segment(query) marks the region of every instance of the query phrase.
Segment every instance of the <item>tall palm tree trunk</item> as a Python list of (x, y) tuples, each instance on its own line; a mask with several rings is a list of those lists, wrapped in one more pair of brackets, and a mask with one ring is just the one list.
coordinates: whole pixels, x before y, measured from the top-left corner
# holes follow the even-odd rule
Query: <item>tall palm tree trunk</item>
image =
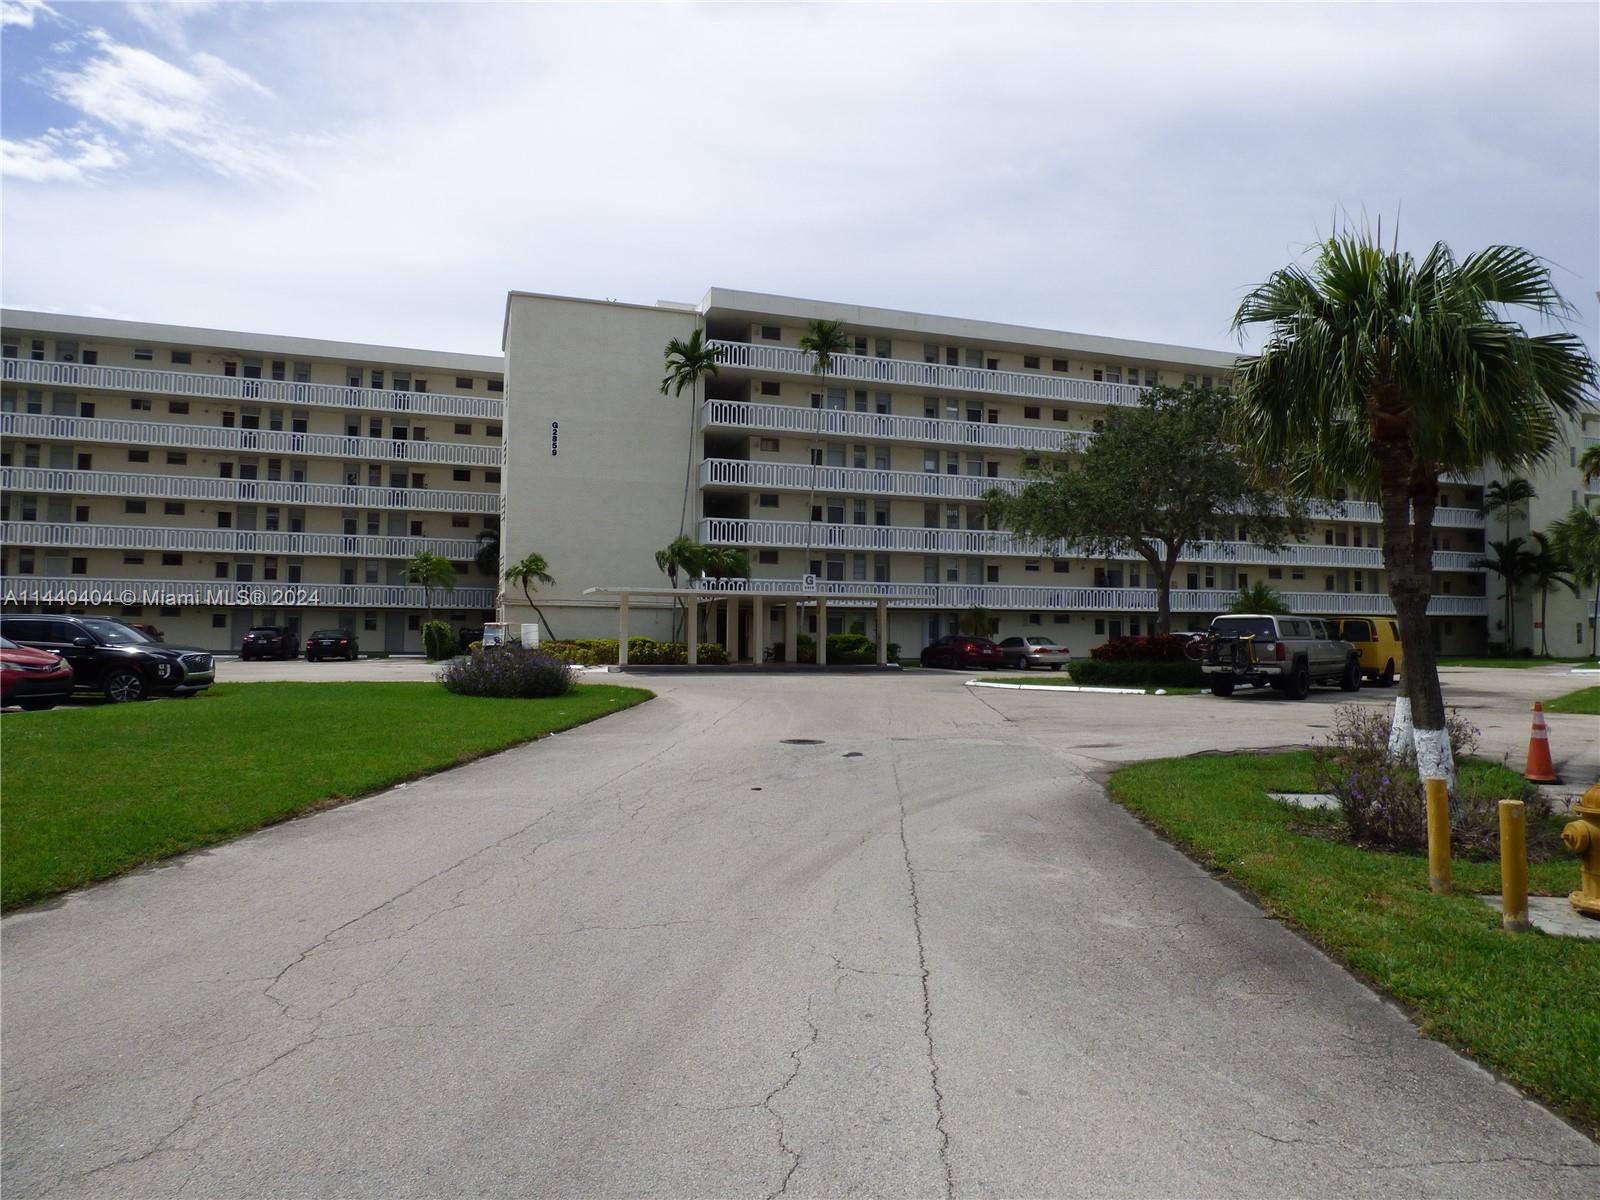
[(823, 424), (828, 401), (827, 376), (824, 372), (820, 377), (821, 383), (820, 404), (816, 411), (813, 442), (811, 453), (810, 490), (806, 515), (807, 527), (807, 553), (806, 572), (810, 570), (810, 557), (815, 537), (815, 511), (821, 465)]
[(695, 459), (696, 429), (698, 410), (698, 385), (696, 381), (691, 390), (690, 419), (684, 490), (680, 515), (680, 527), (679, 536), (685, 536)]

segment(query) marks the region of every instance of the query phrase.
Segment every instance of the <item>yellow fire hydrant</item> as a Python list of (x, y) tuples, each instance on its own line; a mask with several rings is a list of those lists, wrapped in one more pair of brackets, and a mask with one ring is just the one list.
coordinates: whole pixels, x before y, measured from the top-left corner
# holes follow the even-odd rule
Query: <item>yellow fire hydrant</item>
[(1582, 801), (1572, 809), (1580, 818), (1567, 824), (1562, 833), (1563, 843), (1580, 856), (1582, 889), (1569, 895), (1569, 901), (1580, 914), (1600, 919), (1600, 781), (1585, 793)]

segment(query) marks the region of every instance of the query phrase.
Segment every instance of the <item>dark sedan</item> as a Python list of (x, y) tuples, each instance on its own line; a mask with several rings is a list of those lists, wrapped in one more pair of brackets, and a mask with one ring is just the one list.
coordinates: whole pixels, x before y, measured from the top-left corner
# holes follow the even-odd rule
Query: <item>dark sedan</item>
[(305, 645), (305, 653), (307, 661), (317, 661), (324, 658), (335, 658), (349, 660), (354, 660), (359, 654), (358, 640), (354, 634), (343, 630), (334, 629), (315, 631), (307, 639)]
[(960, 634), (941, 637), (923, 649), (920, 656), (920, 662), (924, 667), (979, 668), (1003, 666), (1004, 659), (999, 646), (989, 638)]
[(241, 649), (241, 660), (248, 661), (255, 658), (293, 659), (299, 656), (299, 639), (294, 633), (283, 627), (253, 627), (245, 634)]

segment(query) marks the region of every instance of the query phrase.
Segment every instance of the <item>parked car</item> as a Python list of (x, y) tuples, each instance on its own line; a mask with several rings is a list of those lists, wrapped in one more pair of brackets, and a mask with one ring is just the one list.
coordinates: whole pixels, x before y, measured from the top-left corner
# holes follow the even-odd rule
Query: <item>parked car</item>
[(273, 658), (285, 660), (299, 657), (299, 639), (293, 632), (281, 627), (253, 627), (244, 635), (240, 657), (244, 662), (256, 658)]
[(1054, 642), (1052, 638), (1041, 636), (1013, 636), (1005, 639), (999, 643), (1005, 665), (1025, 670), (1038, 666), (1058, 671), (1070, 661), (1070, 649)]
[(0, 636), (0, 705), (16, 704), (27, 710), (48, 709), (71, 696), (73, 689), (73, 670), (64, 657), (55, 653), (20, 645)]
[(1404, 656), (1397, 621), (1392, 618), (1373, 618), (1362, 617), (1328, 619), (1329, 629), (1337, 629), (1337, 636), (1353, 645), (1360, 653), (1360, 664), (1363, 677), (1374, 681), (1383, 688), (1392, 686), (1404, 664)]
[(333, 629), (315, 631), (306, 639), (305, 652), (307, 661), (317, 661), (323, 658), (338, 658), (352, 661), (359, 655), (359, 645), (356, 634), (342, 630)]
[(960, 634), (941, 637), (923, 649), (920, 656), (921, 665), (925, 667), (1001, 667), (1004, 661), (1000, 647), (989, 638)]
[(1213, 621), (1201, 668), (1214, 696), (1230, 696), (1238, 684), (1269, 685), (1294, 700), (1305, 699), (1313, 683), (1335, 684), (1348, 693), (1359, 689), (1361, 676), (1360, 655), (1354, 646), (1331, 635), (1323, 619), (1261, 614), (1222, 615)]
[(0, 634), (18, 644), (52, 652), (66, 659), (72, 669), (75, 690), (102, 691), (110, 702), (136, 701), (155, 695), (188, 697), (211, 686), (216, 676), (212, 654), (199, 648), (152, 642), (145, 634), (120, 621), (108, 618), (29, 614), (0, 616)]

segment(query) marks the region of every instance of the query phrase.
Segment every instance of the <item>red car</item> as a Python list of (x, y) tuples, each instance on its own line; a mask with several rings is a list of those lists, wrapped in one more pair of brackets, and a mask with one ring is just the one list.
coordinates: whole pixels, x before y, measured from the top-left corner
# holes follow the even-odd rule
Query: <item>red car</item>
[(923, 649), (920, 656), (921, 665), (925, 667), (991, 667), (998, 668), (1004, 664), (1004, 656), (999, 646), (989, 638), (960, 634), (941, 637)]
[(51, 652), (21, 646), (0, 636), (0, 705), (16, 704), (27, 710), (48, 709), (72, 696), (74, 682), (73, 670), (64, 658)]

